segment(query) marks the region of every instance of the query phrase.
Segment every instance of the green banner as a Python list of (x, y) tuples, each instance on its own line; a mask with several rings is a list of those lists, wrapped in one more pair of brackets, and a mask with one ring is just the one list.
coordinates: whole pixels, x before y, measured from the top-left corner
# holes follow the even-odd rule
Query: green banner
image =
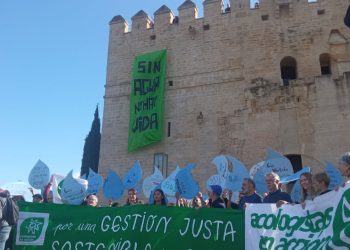
[(21, 203), (20, 208), (20, 219), (17, 225), (16, 238), (14, 249), (66, 249), (78, 250), (82, 249), (99, 250), (111, 249), (116, 250), (149, 250), (154, 249), (175, 250), (190, 249), (194, 250), (213, 249), (244, 249), (244, 212), (227, 209), (211, 209), (207, 208), (197, 209), (178, 207), (171, 207), (148, 205), (127, 206), (116, 208), (111, 207), (93, 208), (95, 207), (50, 204)]
[(130, 98), (130, 117), (129, 126), (128, 149), (129, 153), (137, 149), (158, 141), (161, 141), (163, 137), (163, 121), (164, 99), (164, 94), (166, 74), (166, 50), (163, 50), (136, 56), (133, 64), (132, 75), (132, 84)]

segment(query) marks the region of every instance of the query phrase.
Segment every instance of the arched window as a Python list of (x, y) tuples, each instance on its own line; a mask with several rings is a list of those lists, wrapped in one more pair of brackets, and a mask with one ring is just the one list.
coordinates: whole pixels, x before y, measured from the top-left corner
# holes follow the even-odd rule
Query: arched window
[(324, 53), (320, 55), (319, 60), (321, 69), (321, 73), (322, 75), (326, 75), (331, 74), (331, 58), (329, 54), (328, 53)]
[(282, 80), (283, 78), (283, 84), (286, 85), (284, 86), (289, 85), (289, 80), (293, 80), (297, 78), (297, 66), (296, 61), (293, 57), (287, 56), (282, 59), (280, 63), (281, 75)]

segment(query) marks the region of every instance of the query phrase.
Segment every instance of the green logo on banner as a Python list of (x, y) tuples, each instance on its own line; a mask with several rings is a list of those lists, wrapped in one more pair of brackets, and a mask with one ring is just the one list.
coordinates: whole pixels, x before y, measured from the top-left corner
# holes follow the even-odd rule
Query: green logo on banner
[(32, 217), (34, 218), (28, 218), (23, 221), (20, 227), (20, 241), (25, 242), (33, 242), (37, 240), (40, 236), (42, 232), (44, 224), (44, 220), (46, 219), (42, 218), (38, 217), (39, 218)]
[(164, 95), (166, 72), (166, 50), (162, 50), (154, 52), (136, 56), (133, 64), (132, 77), (132, 82), (130, 98), (130, 117), (129, 126), (128, 149), (129, 153), (137, 149), (162, 140), (163, 136), (163, 122), (164, 100)]
[(20, 211), (19, 219), (17, 224), (16, 245), (23, 245), (42, 246), (44, 243), (46, 231), (48, 226), (49, 218), (49, 213), (28, 212)]
[(333, 224), (333, 236), (332, 241), (335, 246), (342, 247), (342, 246), (349, 247), (350, 245), (350, 189), (349, 189), (344, 192), (344, 193), (340, 201), (336, 210), (336, 211)]

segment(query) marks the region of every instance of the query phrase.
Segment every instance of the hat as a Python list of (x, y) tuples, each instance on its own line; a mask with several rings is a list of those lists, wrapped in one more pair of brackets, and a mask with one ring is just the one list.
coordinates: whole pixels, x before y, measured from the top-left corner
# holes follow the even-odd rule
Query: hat
[(218, 197), (220, 197), (222, 192), (222, 187), (218, 185), (211, 185), (209, 186), (211, 190), (211, 191), (215, 193)]
[(340, 159), (339, 162), (340, 163), (350, 166), (350, 152), (347, 152), (343, 154)]

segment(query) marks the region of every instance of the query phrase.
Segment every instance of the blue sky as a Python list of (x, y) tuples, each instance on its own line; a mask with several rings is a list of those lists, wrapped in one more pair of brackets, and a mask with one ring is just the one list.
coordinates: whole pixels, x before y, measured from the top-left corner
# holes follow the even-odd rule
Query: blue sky
[[(99, 104), (101, 119), (103, 111), (103, 100), (106, 71), (109, 22), (115, 15), (121, 15), (128, 20), (141, 9), (145, 10), (150, 16), (164, 3), (177, 14), (177, 7), (184, 1), (180, 0), (136, 0), (127, 1), (107, 0), (62, 0), (58, 1), (36, 0), (31, 1), (15, 0), (0, 1), (0, 28), (1, 32), (0, 47), (0, 106), (2, 107), (0, 127), (0, 186), (5, 183), (20, 180), (27, 181), (28, 174), (39, 158), (47, 164), (52, 172), (65, 174), (71, 170), (80, 171), (84, 140), (90, 129), (95, 107)], [(201, 0), (195, 3), (202, 9)]]
[[(27, 1), (19, 0), (2, 0), (0, 4), (0, 28), (1, 32), (0, 47), (0, 106), (2, 107), (0, 127), (0, 185), (19, 180), (27, 181), (28, 174), (39, 158), (48, 165), (52, 173), (66, 174), (72, 169), (78, 173), (80, 169), (84, 140), (90, 129), (95, 107), (99, 104), (101, 119), (103, 111), (103, 100), (106, 71), (109, 22), (115, 15), (121, 15), (130, 22), (131, 17), (141, 9), (145, 10), (150, 16), (162, 5), (166, 4), (177, 16), (177, 7), (182, 4), (185, 0), (133, 0), (129, 1), (113, 0), (62, 0), (58, 1), (38, 0)], [(202, 0), (195, 1), (202, 14)]]

